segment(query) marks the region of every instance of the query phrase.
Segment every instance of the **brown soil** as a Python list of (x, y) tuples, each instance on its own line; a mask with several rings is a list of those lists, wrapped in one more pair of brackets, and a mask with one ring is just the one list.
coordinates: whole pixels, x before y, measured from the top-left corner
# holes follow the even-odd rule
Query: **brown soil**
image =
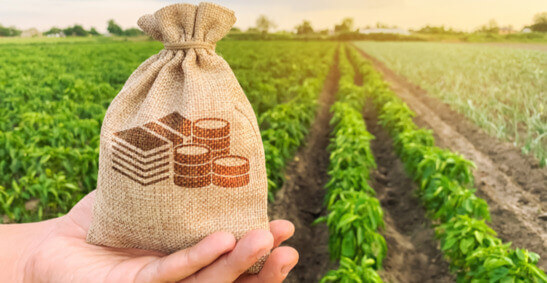
[(384, 235), (388, 245), (388, 253), (384, 263), (384, 269), (380, 274), (383, 280), (387, 282), (455, 282), (454, 276), (450, 274), (448, 263), (444, 261), (429, 220), (425, 216), (425, 211), (415, 195), (416, 186), (407, 176), (401, 162), (396, 155), (393, 148), (392, 141), (388, 134), (377, 122), (377, 114), (372, 106), (372, 102), (368, 102), (365, 107), (364, 116), (368, 131), (376, 137), (371, 143), (371, 148), (378, 166), (377, 170), (373, 172), (371, 185), (376, 191), (384, 212), (384, 220), (386, 224)]
[(540, 168), (537, 161), (533, 157), (521, 155), (520, 150), (509, 144), (488, 135), (462, 115), (454, 111), (446, 104), (430, 96), (422, 89), (412, 84), (389, 69), (382, 63), (361, 51), (364, 56), (371, 60), (376, 68), (383, 74), (386, 81), (390, 83), (392, 89), (416, 112), (417, 116), (415, 120), (418, 125), (432, 129), (435, 134), (437, 144), (462, 154), (477, 165), (475, 172), (475, 185), (478, 189), (477, 194), (488, 202), (492, 218), (490, 225), (504, 241), (512, 241), (515, 247), (526, 248), (537, 253), (541, 256), (539, 266), (543, 269), (547, 269), (547, 220), (539, 216), (547, 210), (547, 168)]
[(331, 128), (329, 124), (331, 117), (329, 110), (334, 101), (338, 86), (339, 75), (338, 66), (338, 58), (335, 56), (335, 62), (330, 71), (319, 99), (319, 105), (315, 120), (308, 135), (306, 145), (297, 152), (294, 159), (288, 166), (286, 170), (286, 180), (281, 190), (277, 193), (275, 202), (269, 206), (270, 219), (286, 219), (292, 221), (296, 228), (295, 234), (286, 244), (295, 248), (300, 254), (300, 259), (298, 264), (289, 275), (285, 282), (317, 282), (328, 270), (336, 268), (335, 263), (330, 261), (330, 255), (328, 249), (328, 230), (325, 224), (313, 226), (311, 224), (314, 220), (327, 213), (323, 203), (325, 192), (324, 187), (328, 180), (327, 170), (329, 162), (329, 155), (327, 148)]
[[(370, 184), (375, 190), (384, 212), (384, 219), (386, 226), (384, 234), (388, 247), (388, 252), (383, 264), (383, 269), (380, 273), (381, 278), (387, 282), (455, 282), (454, 276), (450, 274), (448, 263), (442, 259), (442, 254), (434, 237), (434, 231), (430, 221), (425, 217), (426, 213), (414, 193), (418, 187), (407, 177), (402, 163), (395, 154), (392, 141), (388, 133), (378, 124), (377, 113), (372, 105), (372, 101), (368, 100), (364, 108), (363, 115), (368, 131), (376, 137), (371, 143), (371, 148), (378, 167), (372, 174), (372, 179)], [(363, 77), (354, 64), (355, 72), (354, 81), (356, 85), (363, 85)]]

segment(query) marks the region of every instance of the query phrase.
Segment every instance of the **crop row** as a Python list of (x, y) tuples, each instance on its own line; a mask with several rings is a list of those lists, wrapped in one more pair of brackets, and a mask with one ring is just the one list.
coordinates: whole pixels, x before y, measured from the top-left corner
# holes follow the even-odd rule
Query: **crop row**
[(487, 202), (474, 194), (473, 181), (474, 164), (459, 154), (435, 146), (432, 131), (418, 128), (413, 122), (414, 112), (390, 90), (379, 73), (375, 71), (371, 64), (363, 59), (353, 48), (350, 53), (351, 60), (357, 62), (364, 80), (367, 94), (371, 96), (379, 113), (379, 121), (387, 130), (393, 139), (396, 152), (403, 162), (407, 172), (419, 185), (419, 196), (428, 213), (429, 217), (437, 223), (436, 236), (441, 242), (441, 250), (449, 261), (452, 269), (457, 274), (459, 282), (547, 282), (546, 274), (537, 267), (538, 255), (523, 249), (510, 249), (510, 243), (505, 244), (497, 237), (495, 232), (484, 222), (490, 220)]
[(332, 50), (336, 44), (332, 43), (282, 41), (278, 42), (250, 41), (230, 41), (221, 43), (217, 48), (218, 53), (228, 61), (252, 105), (255, 111), (259, 115), (279, 104), (291, 101), (302, 92), (303, 86), (309, 78), (322, 78), (326, 68), (330, 67)]
[(344, 48), (340, 48), (339, 57), (339, 69), (341, 74), (337, 96), (337, 100), (331, 109), (333, 115), (331, 123), (334, 127), (328, 149), (330, 153), (329, 175), (330, 179), (326, 186), (327, 190), (326, 203), (329, 214), (317, 220), (317, 222), (326, 222), (329, 232), (329, 251), (333, 260), (340, 260), (340, 267), (336, 270), (331, 270), (322, 278), (321, 282), (383, 282), (375, 270), (380, 269), (387, 252), (387, 246), (384, 237), (377, 232), (384, 227), (383, 212), (373, 189), (369, 186), (370, 172), (377, 167), (370, 148), (370, 141), (375, 138), (366, 129), (365, 123), (361, 113), (365, 98), (363, 89), (354, 83), (355, 70), (348, 59)]
[(535, 155), (543, 167), (547, 162), (547, 124), (545, 107), (547, 106), (545, 63), (547, 59), (547, 53), (538, 50), (444, 43), (402, 42), (362, 42), (357, 45), (373, 56), (384, 62), (387, 66), (428, 91), (428, 94), (436, 97), (447, 103), (455, 110), (463, 114), (493, 136), (508, 140), (521, 147), (523, 152)]
[(268, 198), (273, 201), (275, 192), (280, 188), (284, 180), (284, 169), (290, 158), (303, 142), (308, 132), (308, 129), (315, 117), (318, 95), (321, 91), (326, 77), (330, 69), (334, 55), (334, 48), (331, 48), (329, 52), (313, 63), (315, 76), (307, 78), (299, 85), (293, 88), (294, 96), (290, 101), (277, 105), (260, 115), (259, 120), (261, 127), (261, 133), (266, 159), (266, 166), (268, 178)]
[[(161, 49), (161, 44), (154, 42), (124, 42), (101, 40), (70, 43), (0, 45), (0, 59), (3, 63), (0, 69), (0, 169), (0, 222), (26, 222), (50, 218), (65, 213), (83, 196), (96, 187), (99, 149), (99, 132), (106, 109), (129, 75), (142, 61)], [(295, 97), (305, 97), (318, 93), (319, 82), (309, 78), (323, 78), (329, 61), (328, 57), (334, 44), (295, 42), (239, 42), (220, 42), (217, 47), (218, 52), (229, 62), (259, 116), (281, 103), (287, 102)], [(260, 119), (265, 127), (271, 127), (266, 122), (268, 116), (281, 116), (270, 112)], [(277, 141), (280, 137), (272, 135), (271, 144), (280, 147), (285, 146)], [(300, 117), (301, 125), (311, 118)], [(269, 183), (279, 184), (278, 180)], [(279, 151), (288, 151), (285, 147)]]

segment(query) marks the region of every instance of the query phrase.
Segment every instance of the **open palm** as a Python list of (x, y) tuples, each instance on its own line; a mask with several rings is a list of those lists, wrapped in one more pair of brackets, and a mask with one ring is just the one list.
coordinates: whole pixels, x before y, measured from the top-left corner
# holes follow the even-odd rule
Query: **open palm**
[[(157, 252), (135, 249), (110, 248), (88, 244), (85, 239), (91, 220), (91, 209), (94, 196), (94, 191), (78, 203), (66, 216), (41, 223), (41, 235), (26, 247), (22, 275), (18, 278), (26, 282), (196, 282), (281, 282), (298, 261), (298, 253), (292, 247), (277, 247), (281, 243), (293, 235), (294, 227), (290, 222), (282, 220), (272, 221), (269, 230), (257, 230), (249, 232), (238, 243), (232, 235), (225, 232), (217, 232), (207, 237), (193, 247), (168, 255)], [(261, 272), (255, 275), (243, 273), (260, 258), (271, 250), (271, 253)]]

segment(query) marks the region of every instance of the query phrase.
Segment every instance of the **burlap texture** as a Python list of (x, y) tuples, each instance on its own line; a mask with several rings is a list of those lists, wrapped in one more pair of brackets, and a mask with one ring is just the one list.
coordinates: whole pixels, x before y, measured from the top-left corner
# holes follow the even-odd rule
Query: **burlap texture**
[[(171, 253), (194, 245), (206, 236), (217, 231), (230, 231), (238, 239), (252, 229), (269, 229), (267, 210), (267, 180), (264, 152), (256, 117), (250, 104), (227, 62), (214, 52), (215, 43), (227, 33), (235, 22), (234, 12), (212, 3), (202, 3), (197, 6), (186, 4), (171, 5), (139, 19), (138, 24), (148, 35), (164, 43), (166, 48), (149, 58), (136, 69), (109, 107), (102, 125), (97, 193), (93, 209), (93, 220), (87, 236), (88, 243), (123, 248), (137, 248)], [(261, 267), (263, 260), (248, 271), (256, 273)]]

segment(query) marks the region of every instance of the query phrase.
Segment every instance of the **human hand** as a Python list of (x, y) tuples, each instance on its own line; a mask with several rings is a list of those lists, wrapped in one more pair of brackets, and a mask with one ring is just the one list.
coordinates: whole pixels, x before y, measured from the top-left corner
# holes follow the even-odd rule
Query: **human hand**
[[(6, 261), (6, 254), (18, 255), (17, 260), (7, 258), (13, 263), (12, 276), (4, 279), (0, 276), (2, 282), (182, 282), (281, 282), (298, 261), (298, 253), (292, 247), (278, 247), (280, 243), (291, 237), (294, 232), (294, 226), (289, 222), (282, 219), (270, 222), (270, 231), (264, 230), (249, 231), (237, 244), (233, 235), (225, 232), (217, 232), (207, 237), (193, 247), (167, 255), (157, 252), (135, 249), (110, 248), (86, 243), (85, 238), (91, 222), (91, 209), (94, 197), (93, 191), (83, 199), (65, 216), (55, 219), (38, 223), (7, 225), (0, 226), (0, 248), (3, 244), (4, 259), (0, 254), (0, 266)], [(252, 275), (243, 273), (272, 248), (273, 249), (260, 273)]]

